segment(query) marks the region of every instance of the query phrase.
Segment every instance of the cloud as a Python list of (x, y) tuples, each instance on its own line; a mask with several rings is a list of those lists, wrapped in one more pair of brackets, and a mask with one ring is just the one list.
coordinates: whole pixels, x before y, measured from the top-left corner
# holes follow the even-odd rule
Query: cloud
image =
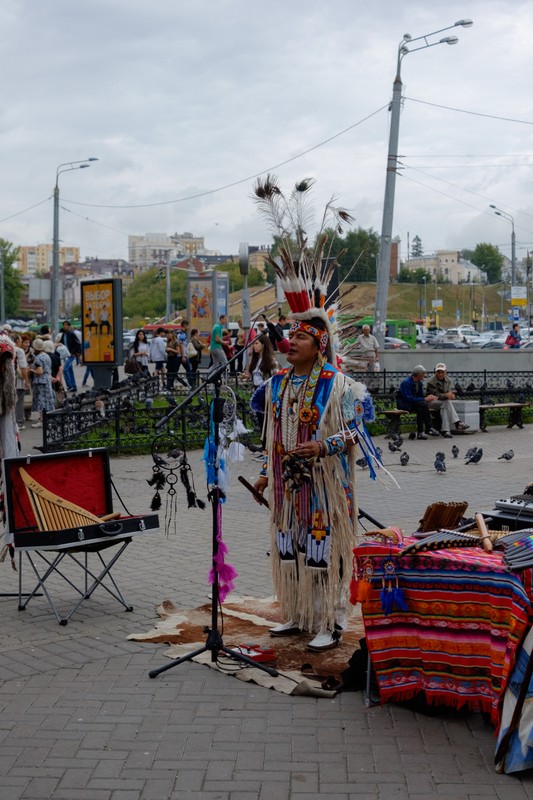
[[(533, 32), (533, 10), (528, 2), (496, 0), (428, 4), (425, 0), (337, 0), (333, 5), (313, 0), (272, 0), (267, 4), (238, 0), (150, 0), (47, 0), (5, 0), (0, 9), (4, 82), (0, 126), (2, 141), (1, 219), (51, 195), (57, 164), (93, 155), (101, 159), (89, 169), (60, 176), (62, 210), (60, 236), (67, 244), (79, 244), (85, 256), (127, 257), (127, 233), (190, 231), (205, 236), (207, 246), (232, 254), (241, 240), (265, 244), (269, 237), (249, 198), (253, 180), (194, 200), (148, 208), (108, 208), (170, 201), (205, 192), (242, 180), (294, 156), (342, 131), (388, 103), (395, 73), (398, 42), (408, 30), (414, 37), (446, 26), (467, 15), (475, 20), (472, 29), (453, 29), (461, 41), (454, 48), (443, 45), (409, 55), (402, 62), (405, 100), (400, 127), (400, 152), (407, 164), (397, 182), (394, 230), (406, 248), (407, 232), (419, 234), (427, 247), (472, 247), (479, 240), (507, 242), (505, 227), (498, 229), (487, 207), (491, 201), (525, 218), (524, 230), (533, 225), (528, 217), (531, 126), (457, 113), (454, 108), (533, 121), (530, 87), (530, 43)], [(385, 108), (369, 120), (276, 170), (285, 186), (305, 175), (317, 176), (317, 206), (334, 194), (356, 214), (356, 224), (381, 230), (389, 116)], [(51, 202), (3, 223), (0, 234), (20, 245), (51, 240)], [(74, 205), (73, 200), (101, 207)]]

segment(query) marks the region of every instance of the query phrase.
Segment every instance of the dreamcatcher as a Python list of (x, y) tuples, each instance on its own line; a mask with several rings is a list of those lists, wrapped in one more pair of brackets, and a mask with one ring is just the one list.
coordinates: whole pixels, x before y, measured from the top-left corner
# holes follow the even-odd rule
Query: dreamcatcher
[(161, 494), (166, 488), (165, 521), (165, 531), (168, 536), (173, 523), (173, 532), (177, 534), (177, 491), (176, 486), (179, 480), (185, 489), (189, 508), (205, 508), (205, 502), (199, 499), (196, 494), (193, 475), (182, 440), (174, 434), (160, 434), (153, 440), (151, 449), (153, 461), (152, 477), (146, 482), (156, 490), (150, 506), (153, 511), (160, 510), (162, 503)]

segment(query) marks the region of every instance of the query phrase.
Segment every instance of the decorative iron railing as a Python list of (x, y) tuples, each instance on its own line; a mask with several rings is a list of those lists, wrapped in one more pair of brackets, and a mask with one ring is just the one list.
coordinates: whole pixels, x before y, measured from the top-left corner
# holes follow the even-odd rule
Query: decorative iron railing
[[(67, 400), (62, 408), (45, 415), (43, 429), (43, 452), (50, 452), (93, 447), (106, 447), (115, 452), (148, 452), (156, 435), (163, 433), (155, 427), (173, 405), (180, 402), (187, 394), (181, 387), (167, 400), (167, 404), (154, 406), (154, 399), (162, 394), (157, 378), (136, 379), (134, 375), (132, 380), (125, 382), (118, 389), (79, 399)], [(513, 402), (533, 403), (533, 372), (495, 371), (483, 371), (454, 372), (452, 377), (458, 398), (478, 400), (482, 404)], [(212, 387), (206, 387), (206, 392), (195, 397), (192, 403), (175, 414), (162, 431), (178, 433), (188, 449), (203, 447), (208, 427), (208, 409)], [(396, 392), (406, 372), (383, 372), (366, 375), (354, 374), (356, 380), (365, 380), (374, 401), (376, 420), (368, 426), (373, 435), (385, 434), (387, 427), (386, 421), (378, 412), (396, 407)], [(231, 375), (227, 381), (236, 394), (237, 414), (247, 426), (256, 428), (256, 420), (249, 408), (249, 398), (252, 391), (251, 384)], [(486, 412), (487, 424), (506, 424), (508, 416), (507, 409), (494, 409)], [(533, 412), (525, 408), (523, 420), (528, 421)]]

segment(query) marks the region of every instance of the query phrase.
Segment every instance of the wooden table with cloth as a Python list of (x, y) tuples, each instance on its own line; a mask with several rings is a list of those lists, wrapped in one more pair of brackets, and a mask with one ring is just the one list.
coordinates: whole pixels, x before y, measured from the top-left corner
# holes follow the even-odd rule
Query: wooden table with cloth
[(517, 573), (507, 572), (501, 552), (486, 553), (479, 547), (457, 547), (402, 556), (402, 550), (417, 540), (407, 537), (402, 544), (369, 541), (355, 548), (353, 596), (361, 599), (367, 645), (379, 687), (381, 701), (405, 701), (420, 695), (430, 704), (451, 706), (489, 714), (493, 725), (499, 724), (501, 699), (514, 664), (517, 650), (532, 620), (531, 599), (533, 595), (530, 569)]

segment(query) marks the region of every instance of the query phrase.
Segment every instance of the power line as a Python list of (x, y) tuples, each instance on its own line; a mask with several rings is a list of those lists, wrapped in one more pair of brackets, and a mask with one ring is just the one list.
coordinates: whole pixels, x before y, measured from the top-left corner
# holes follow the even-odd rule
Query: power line
[(117, 208), (121, 209), (136, 208), (143, 208), (168, 205), (189, 201), (217, 193), (249, 181), (298, 159), (334, 140), (367, 121), (388, 107), (389, 103), (387, 103), (357, 122), (322, 141), (295, 155), (288, 158), (281, 162), (246, 177), (213, 189), (204, 191), (188, 196), (167, 201), (160, 201), (152, 203), (129, 205), (110, 205), (87, 203), (63, 198), (63, 202), (67, 202), (72, 204), (98, 208)]
[(129, 236), (129, 234), (125, 232), (95, 220), (86, 216), (84, 216), (75, 212), (71, 209), (61, 206), (61, 210), (69, 213), (81, 219), (115, 232), (125, 236)]
[(15, 217), (25, 213), (30, 210), (37, 207), (50, 200), (52, 196), (50, 195), (43, 200), (38, 202), (27, 208), (13, 214), (2, 219), (0, 219), (0, 223), (7, 221)]
[[(452, 187), (454, 189), (458, 189), (463, 192), (466, 192), (480, 198), (490, 205), (492, 198), (479, 193), (465, 187), (430, 174), (417, 167), (412, 167), (408, 164), (402, 164), (402, 166), (412, 170), (428, 177)], [(527, 217), (533, 217), (532, 215), (511, 206), (507, 206), (512, 210)], [(516, 228), (525, 232), (526, 233), (533, 233), (533, 232), (519, 225), (515, 225)], [(483, 209), (475, 209), (484, 214), (492, 214), (493, 212), (485, 208)], [(451, 200), (457, 199), (449, 195), (445, 194), (445, 197), (450, 197)], [(475, 206), (470, 206), (470, 208), (475, 208)], [(422, 186), (426, 186), (426, 184), (421, 184)], [(461, 200), (457, 200), (457, 202), (462, 202)], [(432, 189), (429, 185), (427, 188)], [(469, 205), (467, 202), (465, 205)]]
[(533, 125), (532, 121), (522, 120), (495, 115), (463, 109), (438, 104), (427, 101), (419, 100), (414, 98), (404, 97), (403, 99), (405, 100), (447, 110), (476, 116), (521, 124), (529, 125)]

